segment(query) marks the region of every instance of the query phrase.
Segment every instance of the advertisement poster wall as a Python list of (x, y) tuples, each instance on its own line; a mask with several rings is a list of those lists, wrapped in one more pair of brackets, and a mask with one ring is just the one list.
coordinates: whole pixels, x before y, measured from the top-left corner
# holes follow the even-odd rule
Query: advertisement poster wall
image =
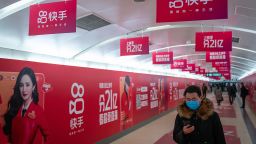
[[(62, 143), (80, 143), (91, 144), (118, 133), (124, 130), (150, 118), (168, 109), (176, 107), (175, 102), (182, 99), (181, 93), (185, 88), (185, 79), (156, 75), (96, 69), (70, 66), (41, 63), (4, 59), (0, 59), (0, 124), (0, 143), (7, 142), (7, 137), (2, 135), (3, 133), (2, 128), (4, 124), (4, 116), (7, 111), (7, 104), (14, 93), (13, 88), (17, 81), (18, 89), (15, 93), (22, 99), (29, 94), (22, 90), (20, 85), (22, 81), (17, 77), (25, 78), (26, 74), (21, 73), (21, 69), (28, 69), (34, 72), (36, 81), (34, 85), (38, 86), (30, 93), (38, 92), (39, 101), (37, 105), (31, 102), (27, 111), (22, 115), (22, 106), (15, 108), (19, 110), (14, 119), (19, 125), (12, 122), (12, 134), (16, 133), (19, 137), (12, 135), (13, 141), (17, 140), (22, 141), (29, 139), (33, 143), (40, 144), (47, 137), (47, 142)], [(35, 122), (38, 120), (44, 120), (44, 127), (39, 126), (43, 133), (39, 130), (34, 133), (28, 130), (29, 135), (23, 131), (26, 127), (23, 123), (30, 125), (30, 121)], [(186, 79), (192, 83), (194, 80)], [(30, 75), (27, 75), (30, 81)], [(32, 106), (36, 108), (31, 110)], [(23, 133), (21, 137), (20, 133)]]

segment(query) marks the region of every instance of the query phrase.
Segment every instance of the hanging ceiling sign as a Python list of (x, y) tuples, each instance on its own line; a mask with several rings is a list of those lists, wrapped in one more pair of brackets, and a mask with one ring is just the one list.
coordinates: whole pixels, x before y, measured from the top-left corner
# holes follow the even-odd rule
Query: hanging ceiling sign
[(42, 4), (37, 4), (30, 6), (29, 27), (29, 34), (30, 36), (35, 35), (52, 34), (61, 33), (67, 33), (76, 32), (76, 0), (69, 0), (65, 1), (57, 2)]
[(138, 55), (149, 54), (149, 37), (138, 37), (134, 38), (130, 38), (120, 39), (120, 56), (134, 55)]
[(200, 71), (200, 66), (196, 66), (195, 69), (195, 73), (197, 74), (201, 74)]
[(205, 73), (205, 69), (201, 68), (200, 69), (200, 74), (205, 75), (206, 71)]
[(230, 66), (230, 62), (228, 61), (224, 61), (226, 62), (212, 62), (212, 66), (215, 67), (226, 67)]
[(173, 52), (153, 52), (152, 54), (152, 58), (153, 64), (172, 64), (173, 60)]
[(196, 42), (195, 51), (232, 51), (232, 33), (231, 31), (228, 31), (224, 32), (197, 32), (196, 35)]
[(171, 69), (186, 69), (187, 67), (187, 60), (185, 59), (180, 59), (178, 60), (174, 60), (172, 65), (171, 63)]
[(228, 17), (228, 1), (226, 0), (157, 0), (156, 15), (156, 22), (160, 23), (161, 22), (168, 22), (187, 21), (203, 20), (220, 19), (227, 19)]
[(219, 61), (229, 62), (230, 60), (230, 56), (229, 52), (222, 51), (220, 52), (206, 52), (206, 62), (221, 62)]
[(222, 73), (223, 77), (228, 80), (232, 79), (231, 78), (231, 73), (229, 72), (225, 72), (227, 73)]
[(192, 73), (196, 72), (195, 71), (195, 64), (187, 64), (187, 68), (181, 70), (184, 71), (188, 71)]

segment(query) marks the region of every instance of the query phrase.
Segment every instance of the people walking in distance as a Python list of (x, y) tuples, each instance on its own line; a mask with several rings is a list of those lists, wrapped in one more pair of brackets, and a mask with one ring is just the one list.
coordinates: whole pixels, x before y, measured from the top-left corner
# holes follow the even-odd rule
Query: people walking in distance
[(216, 99), (217, 102), (220, 107), (221, 101), (223, 101), (222, 91), (220, 86), (218, 84), (217, 87), (214, 92)]
[(204, 82), (202, 88), (203, 97), (206, 98), (207, 88), (207, 87)]
[(241, 108), (245, 108), (245, 99), (248, 94), (248, 89), (245, 87), (243, 81), (241, 84), (241, 90), (240, 95), (242, 99), (242, 104)]

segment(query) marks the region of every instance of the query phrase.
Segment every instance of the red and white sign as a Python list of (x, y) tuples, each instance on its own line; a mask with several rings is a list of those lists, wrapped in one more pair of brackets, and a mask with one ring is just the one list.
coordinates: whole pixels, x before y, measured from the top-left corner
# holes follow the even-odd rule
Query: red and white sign
[(171, 64), (173, 61), (173, 52), (153, 52), (152, 54), (152, 58), (153, 64)]
[(231, 79), (231, 75), (230, 72), (224, 72), (226, 73), (221, 73), (224, 78), (230, 80)]
[[(33, 143), (39, 144), (43, 144), (42, 134), (49, 131), (50, 135), (44, 135), (48, 144), (48, 139), (53, 143), (75, 143), (92, 144), (111, 136), (121, 132), (125, 129), (131, 127), (151, 118), (166, 110), (168, 105), (169, 108), (175, 108), (179, 100), (183, 98), (180, 94), (185, 88), (185, 81), (193, 83), (200, 82), (196, 80), (189, 79), (166, 76), (145, 74), (128, 72), (105, 70), (89, 68), (32, 62), (16, 60), (0, 59), (0, 94), (1, 100), (0, 107), (0, 115), (3, 116), (8, 108), (8, 102), (13, 94), (13, 89), (20, 71), (25, 67), (31, 68), (35, 73), (39, 100), (38, 105), (43, 111), (43, 115), (37, 115), (32, 119), (28, 119), (27, 124), (34, 124), (34, 118), (40, 118), (35, 120), (44, 120), (48, 123), (48, 127), (46, 126), (36, 133), (30, 129), (19, 139), (33, 137), (37, 135)], [(12, 127), (13, 132), (23, 132), (23, 123), (19, 121), (21, 116), (17, 120), (17, 125)], [(0, 143), (5, 143), (9, 139), (1, 137), (3, 130), (2, 126), (4, 121), (3, 117), (0, 117)], [(168, 92), (168, 86), (172, 91)], [(12, 139), (17, 139), (13, 135)]]
[(226, 72), (230, 72), (230, 67), (214, 67), (218, 70), (217, 71), (221, 73)]
[(200, 66), (196, 66), (195, 69), (195, 73), (197, 74), (201, 74), (200, 71)]
[(188, 71), (193, 73), (194, 71), (195, 73), (195, 64), (187, 64), (187, 68), (181, 70), (184, 71)]
[(195, 51), (232, 51), (232, 31), (228, 31), (226, 32), (197, 32), (196, 35), (196, 42)]
[(120, 39), (120, 56), (132, 55), (136, 55), (149, 54), (149, 37), (137, 37), (135, 38), (130, 38), (124, 39)]
[(226, 61), (230, 61), (230, 56), (229, 52), (223, 51), (219, 52), (206, 52), (206, 62), (215, 62)]
[(205, 69), (200, 68), (200, 74), (204, 75), (206, 73), (205, 70)]
[(65, 33), (76, 32), (76, 0), (69, 0), (67, 1), (57, 2), (42, 4), (37, 4), (30, 6), (29, 29), (29, 35), (37, 35), (48, 34)]
[(203, 20), (218, 19), (227, 19), (228, 17), (228, 1), (226, 0), (157, 0), (157, 16), (156, 21), (159, 22), (167, 22), (188, 21)]
[(171, 63), (171, 69), (183, 69), (187, 68), (187, 60), (185, 59), (182, 59), (178, 60), (174, 60), (172, 65)]
[(226, 62), (212, 62), (212, 66), (215, 67), (226, 67), (230, 66), (230, 62), (228, 61), (224, 61)]

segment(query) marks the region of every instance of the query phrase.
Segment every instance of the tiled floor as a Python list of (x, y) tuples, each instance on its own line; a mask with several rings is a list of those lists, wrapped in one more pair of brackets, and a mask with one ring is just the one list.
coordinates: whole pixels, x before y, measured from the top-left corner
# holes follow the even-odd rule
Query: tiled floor
[[(174, 121), (177, 113), (178, 112), (174, 111), (144, 126), (113, 142), (111, 144), (142, 144), (174, 144), (172, 137), (172, 130), (174, 125)], [(243, 118), (242, 112), (237, 98), (233, 105), (229, 105), (228, 96), (224, 94), (224, 100), (221, 106), (217, 106), (214, 97), (211, 93), (206, 96), (211, 99), (215, 104), (215, 111), (219, 113), (224, 130), (226, 140), (228, 144), (253, 144), (247, 128)], [(253, 119), (251, 124), (255, 126), (255, 115), (246, 108), (246, 112), (248, 110), (249, 117)]]

